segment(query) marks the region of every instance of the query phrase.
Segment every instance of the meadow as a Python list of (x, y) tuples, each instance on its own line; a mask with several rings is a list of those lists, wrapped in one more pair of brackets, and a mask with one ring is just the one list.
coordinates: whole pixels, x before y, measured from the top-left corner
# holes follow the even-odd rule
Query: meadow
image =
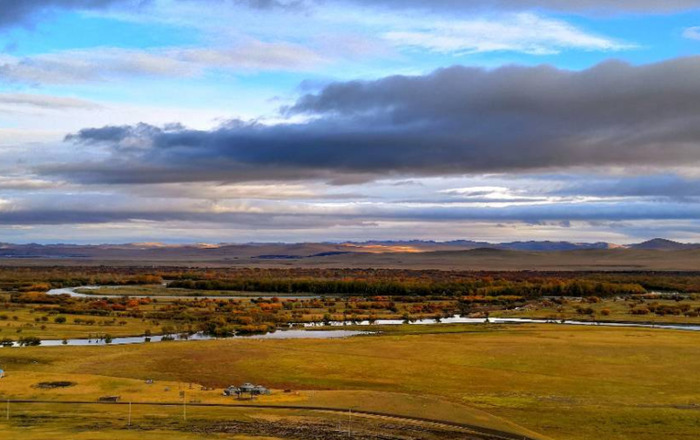
[[(293, 390), (293, 394), (272, 395), (269, 402), (294, 400), (295, 405), (350, 407), (457, 421), (469, 421), (554, 439), (696, 439), (700, 423), (698, 416), (700, 352), (697, 333), (654, 329), (583, 328), (557, 325), (470, 326), (444, 325), (418, 329), (406, 325), (390, 333), (339, 340), (270, 341), (230, 340), (110, 347), (72, 347), (1, 349), (0, 362), (9, 373), (0, 383), (1, 398), (64, 399), (94, 399), (103, 394), (119, 394), (130, 400), (177, 399), (176, 384), (185, 391), (191, 383), (219, 390), (229, 384), (247, 381), (264, 384), (277, 390)], [(73, 381), (80, 385), (63, 390), (38, 390), (31, 385), (48, 379)], [(216, 390), (198, 395), (200, 402), (221, 399)], [(159, 387), (144, 391), (146, 378), (155, 380)], [(160, 382), (172, 384), (166, 393)]]
[[(237, 339), (153, 343), (125, 346), (33, 346), (0, 348), (0, 366), (7, 374), (0, 382), (0, 399), (41, 401), (46, 403), (13, 403), (9, 421), (0, 419), (0, 436), (33, 439), (59, 437), (84, 439), (123, 438), (268, 438), (348, 438), (343, 415), (302, 409), (298, 407), (377, 412), (412, 418), (424, 418), (510, 432), (532, 439), (695, 439), (700, 431), (700, 348), (698, 332), (635, 328), (578, 327), (559, 324), (488, 324), (486, 317), (532, 317), (545, 319), (699, 324), (698, 274), (598, 273), (484, 273), (392, 270), (262, 269), (232, 270), (56, 267), (0, 270), (0, 340), (82, 338), (203, 333), (218, 336), (273, 331), (304, 323), (326, 324), (332, 321), (347, 321), (346, 329), (370, 330), (374, 334), (342, 339), (269, 340)], [(368, 415), (358, 416), (355, 439), (379, 435), (387, 439), (490, 438), (414, 420), (388, 420)], [(245, 402), (279, 408), (246, 408), (221, 392), (226, 386), (245, 382), (260, 383), (272, 389), (272, 395)], [(139, 402), (131, 428), (125, 422), (125, 407), (87, 404), (115, 394), (124, 402)], [(355, 326), (358, 321), (389, 318), (408, 323), (419, 318), (433, 320), (432, 325)], [(455, 315), (480, 318), (482, 324), (440, 324), (440, 319)], [(88, 297), (46, 295), (51, 288), (73, 286)], [(191, 404), (191, 418), (184, 420), (177, 404)], [(239, 405), (235, 408), (198, 408), (196, 404)], [(66, 387), (43, 387), (38, 384), (66, 382)], [(79, 287), (97, 284), (107, 286), (94, 290)], [(241, 298), (222, 297), (244, 292)], [(173, 402), (177, 407), (152, 405)]]

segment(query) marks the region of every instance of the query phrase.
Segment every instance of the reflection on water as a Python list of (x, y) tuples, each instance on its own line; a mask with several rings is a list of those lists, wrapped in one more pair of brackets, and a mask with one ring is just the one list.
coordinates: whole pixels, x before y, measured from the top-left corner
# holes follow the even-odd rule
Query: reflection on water
[[(282, 330), (270, 333), (249, 335), (240, 335), (223, 338), (214, 337), (201, 333), (197, 333), (189, 335), (171, 335), (166, 336), (160, 335), (147, 337), (143, 336), (133, 337), (114, 337), (108, 342), (104, 339), (99, 339), (95, 338), (89, 339), (45, 340), (41, 341), (40, 346), (86, 346), (109, 345), (123, 345), (177, 341), (198, 341), (220, 339), (332, 339), (343, 338), (366, 334), (371, 334), (373, 332), (342, 330), (314, 331), (300, 330)], [(11, 346), (18, 347), (17, 342)]]
[[(424, 319), (408, 321), (397, 319), (378, 319), (371, 322), (367, 320), (361, 321), (334, 321), (326, 323), (306, 323), (302, 324), (304, 328), (323, 327), (340, 327), (350, 325), (364, 326), (379, 325), (393, 325), (476, 324), (490, 323), (495, 324), (519, 324), (526, 323), (572, 325), (618, 327), (632, 327), (700, 331), (700, 325), (627, 323), (628, 322), (603, 322), (568, 320), (556, 320), (521, 318), (473, 318), (456, 316), (437, 319)], [(103, 339), (89, 339), (45, 340), (41, 341), (41, 346), (62, 346), (119, 345), (164, 342), (175, 340), (188, 340), (197, 341), (219, 339), (202, 333), (196, 333), (191, 335), (183, 335), (165, 336), (161, 335), (146, 337), (124, 337), (111, 339), (109, 343)], [(265, 339), (327, 339), (342, 338), (364, 334), (372, 334), (370, 332), (342, 330), (314, 331), (292, 329), (257, 335), (234, 336), (230, 338)], [(80, 287), (52, 289), (46, 293), (50, 295), (61, 295), (65, 294), (75, 297), (87, 298), (104, 297), (120, 297), (126, 295), (92, 295), (76, 292), (76, 289), (96, 289), (114, 286), (84, 286)], [(127, 295), (136, 298), (159, 298), (236, 299), (271, 298), (275, 296), (245, 296), (241, 295), (221, 296), (183, 296)], [(308, 295), (310, 296), (286, 296), (283, 298), (317, 298), (321, 296)]]
[(121, 297), (128, 296), (132, 298), (181, 299), (253, 299), (261, 298), (266, 299), (272, 298), (291, 299), (308, 299), (319, 298), (322, 296), (316, 295), (256, 295), (132, 295), (128, 293), (120, 294), (110, 293), (112, 294), (100, 294), (102, 293), (89, 294), (77, 292), (76, 290), (97, 290), (102, 288), (119, 289), (127, 289), (134, 286), (82, 286), (78, 287), (52, 289), (46, 292), (49, 295), (67, 295), (78, 298), (98, 298)]
[[(374, 320), (371, 324), (368, 320), (352, 322), (345, 321), (333, 321), (325, 325), (336, 326), (357, 325), (361, 326), (378, 325), (398, 325), (402, 324), (417, 325), (452, 324), (481, 324), (486, 323), (497, 324), (528, 323), (549, 324), (572, 325), (597, 326), (618, 327), (634, 327), (700, 331), (700, 325), (670, 324), (653, 324), (617, 322), (600, 322), (568, 320), (554, 320), (522, 318), (472, 318), (457, 316), (438, 319), (421, 319), (408, 322), (403, 320), (393, 319), (380, 319)], [(323, 323), (306, 323), (305, 327), (314, 327), (323, 326)]]

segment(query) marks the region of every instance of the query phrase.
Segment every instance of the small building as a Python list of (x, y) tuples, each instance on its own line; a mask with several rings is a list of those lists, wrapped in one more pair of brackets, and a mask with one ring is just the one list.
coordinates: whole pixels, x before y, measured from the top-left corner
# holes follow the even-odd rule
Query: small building
[(254, 385), (250, 383), (245, 383), (239, 387), (240, 392), (243, 393), (248, 393), (252, 394), (254, 389), (255, 389), (255, 385)]
[(237, 396), (238, 399), (240, 399), (247, 395), (252, 399), (256, 396), (263, 395), (270, 395), (270, 390), (265, 387), (261, 385), (256, 385), (249, 383), (245, 383), (240, 386), (231, 386), (225, 389), (223, 393), (226, 396)]
[(98, 399), (99, 402), (116, 402), (120, 401), (120, 396), (103, 396)]
[(270, 390), (265, 387), (260, 385), (256, 385), (253, 389), (252, 393), (255, 395), (268, 395), (270, 394)]
[(223, 394), (225, 396), (232, 396), (237, 395), (240, 393), (240, 389), (238, 387), (232, 386), (227, 387), (229, 388), (224, 389)]

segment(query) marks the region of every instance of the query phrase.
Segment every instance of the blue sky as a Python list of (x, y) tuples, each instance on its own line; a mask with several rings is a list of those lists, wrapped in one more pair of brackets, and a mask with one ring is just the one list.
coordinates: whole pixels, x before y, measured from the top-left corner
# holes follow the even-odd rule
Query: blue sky
[(700, 118), (700, 68), (696, 77), (695, 57), (700, 53), (700, 4), (690, 0), (625, 2), (598, 0), (562, 2), (556, 0), (476, 1), (468, 8), (454, 2), (335, 1), (275, 2), (161, 0), (31, 1), (0, 7), (0, 242), (214, 241), (219, 242), (398, 239), (473, 239), (495, 241), (539, 239), (628, 242), (660, 235), (686, 241), (700, 241), (700, 194), (693, 190), (700, 182), (700, 136), (692, 129)]

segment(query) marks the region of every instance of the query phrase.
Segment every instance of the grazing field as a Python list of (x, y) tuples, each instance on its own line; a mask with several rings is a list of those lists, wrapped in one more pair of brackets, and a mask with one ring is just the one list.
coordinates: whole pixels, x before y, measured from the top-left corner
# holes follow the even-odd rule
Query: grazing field
[(156, 439), (189, 439), (222, 438), (240, 440), (314, 439), (337, 440), (350, 438), (368, 440), (380, 438), (388, 440), (402, 440), (408, 438), (418, 438), (428, 440), (454, 439), (467, 440), (487, 440), (491, 438), (457, 426), (391, 417), (360, 414), (348, 415), (343, 412), (317, 411), (302, 409), (290, 409), (258, 408), (238, 406), (214, 407), (205, 407), (189, 404), (185, 410), (183, 405), (139, 404), (141, 403), (104, 405), (66, 402), (13, 403), (10, 421), (0, 425), (0, 435), (42, 440), (51, 437), (78, 439), (135, 439), (139, 438)]
[(700, 315), (695, 311), (700, 310), (700, 300), (693, 298), (664, 299), (651, 297), (643, 298), (621, 298), (588, 300), (584, 299), (562, 299), (538, 301), (534, 301), (523, 307), (513, 310), (505, 310), (495, 311), (491, 316), (506, 317), (517, 317), (557, 320), (609, 321), (621, 322), (685, 324), (700, 324)]
[[(351, 253), (347, 248), (336, 249), (338, 245), (320, 247), (311, 244), (310, 248), (303, 245), (291, 245), (295, 250), (289, 250), (290, 245), (282, 245), (266, 249), (253, 246), (225, 246), (217, 249), (159, 248), (121, 250), (115, 249), (84, 249), (80, 258), (76, 258), (73, 250), (52, 255), (36, 252), (15, 258), (9, 255), (0, 259), (0, 266), (46, 266), (47, 262), (53, 266), (132, 267), (136, 265), (155, 267), (250, 268), (350, 268), (415, 269), (487, 271), (520, 271), (524, 270), (561, 271), (696, 271), (700, 265), (700, 249), (659, 250), (653, 249), (599, 249), (547, 251), (482, 248), (456, 250), (442, 249), (426, 249), (420, 252), (407, 252), (399, 248), (387, 249), (383, 252), (366, 252), (354, 246)], [(283, 258), (263, 258), (272, 254), (283, 254), (278, 256)]]
[(123, 316), (118, 318), (110, 317), (102, 317), (86, 314), (72, 314), (68, 315), (57, 313), (38, 312), (34, 307), (13, 307), (4, 310), (0, 307), (0, 340), (7, 339), (17, 340), (23, 337), (35, 337), (51, 339), (89, 338), (107, 334), (114, 336), (121, 336), (142, 335), (146, 332), (158, 328), (151, 322), (136, 318)]
[[(9, 373), (0, 383), (2, 398), (76, 399), (114, 393), (130, 400), (177, 399), (178, 389), (188, 390), (190, 383), (216, 388), (246, 381), (261, 383), (279, 390), (290, 389), (293, 393), (264, 397), (272, 402), (292, 401), (296, 404), (388, 410), (393, 413), (468, 422), (538, 433), (542, 438), (565, 439), (696, 439), (699, 426), (700, 385), (696, 374), (700, 369), (700, 346), (697, 332), (640, 329), (584, 328), (555, 325), (473, 326), (446, 325), (417, 330), (406, 325), (391, 334), (337, 340), (271, 341), (233, 340), (112, 347), (72, 347), (0, 349), (0, 363)], [(71, 380), (79, 385), (63, 389), (41, 390), (30, 385), (47, 380)], [(195, 398), (202, 401), (222, 399), (217, 392), (199, 391)], [(148, 388), (143, 382), (150, 377), (158, 384)], [(160, 382), (171, 383), (167, 393)]]
[[(60, 437), (84, 439), (121, 438), (200, 438), (337, 439), (349, 437), (345, 412), (356, 412), (353, 439), (488, 439), (490, 435), (473, 433), (475, 427), (505, 431), (532, 439), (695, 439), (700, 431), (700, 344), (698, 332), (632, 328), (577, 327), (553, 324), (489, 324), (486, 318), (501, 316), (572, 320), (700, 324), (700, 273), (602, 272), (489, 272), (295, 268), (262, 269), (27, 267), (0, 270), (0, 364), (6, 375), (0, 382), (0, 399), (11, 401), (11, 419), (0, 421), (0, 436), (34, 439)], [(106, 342), (117, 336), (190, 335), (197, 333), (220, 337), (277, 331), (314, 323), (308, 331), (323, 329), (335, 321), (345, 321), (344, 329), (370, 330), (373, 334), (345, 339), (266, 340), (240, 339), (147, 343), (128, 346), (41, 346), (41, 339), (100, 338)], [(271, 387), (273, 394), (242, 402), (222, 395), (223, 388), (248, 382)], [(474, 318), (471, 324), (441, 324), (442, 320), (456, 315)], [(54, 289), (69, 287), (90, 296), (55, 295)], [(136, 403), (131, 427), (126, 421), (124, 403)], [(122, 404), (96, 405), (103, 396), (119, 396)], [(376, 325), (383, 319), (392, 319), (405, 325)], [(419, 417), (462, 425), (431, 424)], [(421, 318), (431, 325), (407, 325)], [(184, 420), (185, 404), (191, 407), (190, 417)], [(218, 298), (243, 293), (243, 298)], [(79, 287), (102, 285), (98, 290)]]

